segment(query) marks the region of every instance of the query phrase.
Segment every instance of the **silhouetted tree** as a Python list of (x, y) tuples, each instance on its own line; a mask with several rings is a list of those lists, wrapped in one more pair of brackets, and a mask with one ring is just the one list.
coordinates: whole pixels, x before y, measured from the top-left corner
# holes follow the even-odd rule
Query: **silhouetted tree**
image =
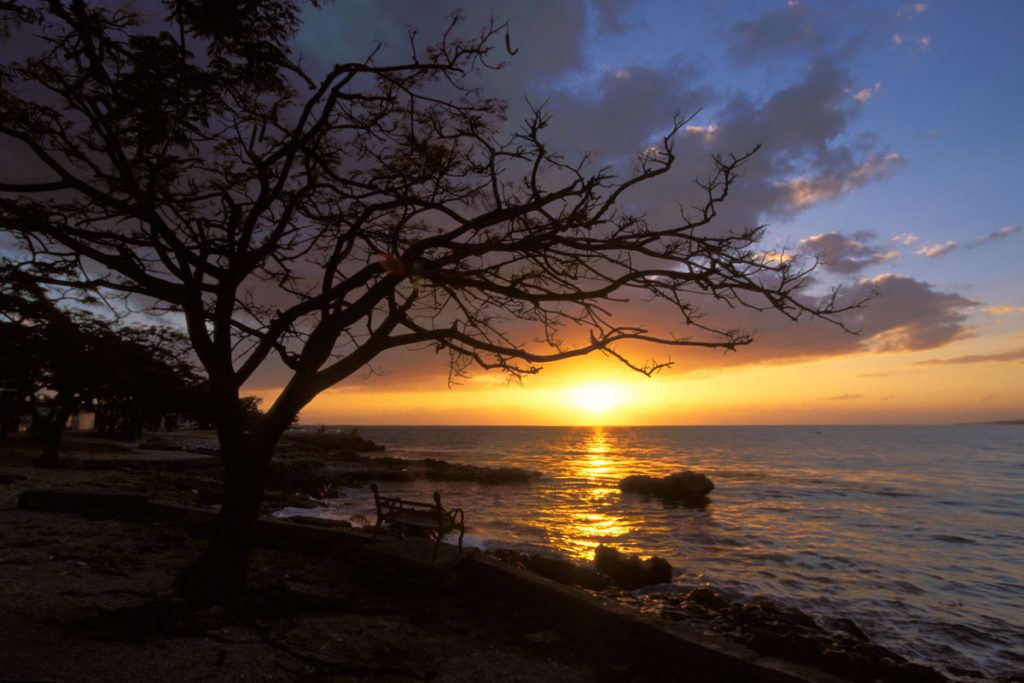
[[(506, 27), (491, 25), (472, 38), (457, 37), (457, 20), (435, 45), (422, 49), (411, 39), (412, 58), (404, 64), (340, 63), (319, 76), (306, 72), (288, 48), (302, 9), (293, 0), (165, 2), (165, 16), (140, 19), (127, 11), (54, 0), (9, 20), (42, 37), (35, 57), (4, 65), (0, 74), (0, 146), (26, 160), (0, 183), (0, 224), (34, 261), (77, 268), (75, 277), (50, 279), (51, 286), (93, 289), (182, 314), (195, 352), (206, 372), (225, 471), (225, 498), (206, 553), (179, 579), (178, 588), (197, 602), (224, 600), (242, 589), (268, 466), (279, 438), (302, 406), (391, 348), (415, 346), (446, 352), (455, 377), (475, 366), (523, 376), (548, 362), (602, 351), (649, 375), (665, 364), (627, 359), (621, 343), (636, 340), (671, 346), (734, 349), (752, 340), (745, 331), (720, 327), (699, 314), (700, 299), (775, 310), (794, 319), (803, 313), (830, 318), (837, 310), (834, 297), (819, 301), (797, 296), (807, 272), (759, 252), (760, 225), (730, 232), (709, 227), (750, 154), (716, 156), (699, 205), (670, 224), (655, 225), (620, 202), (632, 187), (667, 173), (675, 161), (673, 142), (688, 120), (677, 118), (658, 143), (637, 156), (632, 174), (620, 179), (586, 158), (573, 162), (556, 155), (542, 136), (548, 114), (536, 110), (514, 134), (503, 138), (503, 105), (470, 88), (472, 73), (488, 66), (494, 40)], [(238, 398), (242, 385), (273, 357), (290, 372), (279, 396), (249, 431)], [(612, 311), (619, 301), (639, 298), (670, 307), (679, 325), (668, 334), (617, 320)]]

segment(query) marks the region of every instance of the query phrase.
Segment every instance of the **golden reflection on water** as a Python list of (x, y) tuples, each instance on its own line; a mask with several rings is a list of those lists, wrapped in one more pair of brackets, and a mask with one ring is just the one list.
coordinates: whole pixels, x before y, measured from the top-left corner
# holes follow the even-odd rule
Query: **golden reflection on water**
[(549, 530), (556, 537), (552, 539), (561, 550), (576, 559), (589, 560), (593, 558), (594, 549), (602, 543), (611, 543), (630, 532), (631, 528), (623, 517), (609, 510), (609, 504), (614, 503), (618, 493), (617, 483), (628, 467), (627, 460), (617, 453), (612, 435), (602, 427), (593, 427), (581, 445), (582, 452), (566, 464), (566, 473), (569, 477), (585, 481), (584, 485), (577, 488), (573, 499), (546, 511), (545, 518), (559, 521), (558, 528)]

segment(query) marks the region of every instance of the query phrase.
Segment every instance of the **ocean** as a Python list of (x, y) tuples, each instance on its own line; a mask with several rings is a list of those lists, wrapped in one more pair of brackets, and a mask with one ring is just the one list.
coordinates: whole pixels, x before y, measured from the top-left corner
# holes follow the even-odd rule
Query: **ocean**
[[(603, 543), (631, 553), (664, 556), (676, 569), (671, 591), (709, 585), (734, 599), (767, 596), (816, 616), (850, 616), (872, 639), (912, 660), (929, 665), (950, 664), (991, 676), (1024, 670), (1024, 425), (964, 425), (958, 426), (648, 427), (364, 427), (358, 433), (388, 447), (388, 455), (414, 458), (433, 457), (459, 463), (520, 467), (539, 471), (544, 476), (530, 484), (492, 485), (424, 481), (387, 483), (387, 494), (424, 499), (439, 489), (446, 505), (466, 510), (467, 544), (486, 549), (499, 547), (592, 560), (594, 547)], [(688, 468), (707, 474), (716, 486), (703, 510), (667, 505), (657, 500), (618, 492), (617, 481), (630, 474), (664, 475)], [(333, 499), (319, 514), (340, 519), (375, 519), (369, 492)]]

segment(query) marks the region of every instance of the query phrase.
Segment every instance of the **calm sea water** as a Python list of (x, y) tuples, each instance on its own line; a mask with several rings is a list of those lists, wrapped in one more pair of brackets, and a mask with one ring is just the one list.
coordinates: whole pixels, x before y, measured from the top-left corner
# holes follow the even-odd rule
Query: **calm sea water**
[[(766, 595), (819, 616), (849, 615), (877, 641), (918, 662), (980, 670), (990, 676), (1024, 669), (1024, 425), (972, 425), (968, 426), (712, 427), (612, 428), (396, 427), (362, 428), (359, 433), (387, 446), (390, 455), (441, 458), (454, 462), (535, 469), (545, 475), (533, 484), (502, 486), (426, 482), (387, 483), (389, 493), (425, 498), (439, 488), (446, 504), (466, 509), (468, 542), (479, 547), (507, 547), (536, 552), (557, 552), (588, 561), (599, 542), (627, 551), (665, 557), (675, 566), (674, 590), (708, 584), (735, 598)], [(617, 481), (628, 474), (666, 475), (684, 468), (709, 474), (716, 486), (706, 509), (690, 509), (618, 492)], [(355, 494), (335, 501), (322, 514), (344, 519), (361, 514), (373, 520), (371, 496)]]

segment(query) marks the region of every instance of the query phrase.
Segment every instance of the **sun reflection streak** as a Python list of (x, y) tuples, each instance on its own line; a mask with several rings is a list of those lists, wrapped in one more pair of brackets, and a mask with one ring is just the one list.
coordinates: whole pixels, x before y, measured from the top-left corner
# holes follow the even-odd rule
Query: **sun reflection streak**
[(574, 499), (568, 509), (552, 510), (553, 516), (561, 518), (563, 522), (549, 532), (558, 537), (552, 539), (561, 549), (575, 559), (590, 560), (596, 547), (602, 543), (608, 543), (628, 534), (633, 530), (626, 519), (615, 510), (618, 490), (617, 482), (628, 465), (616, 450), (617, 445), (611, 433), (602, 427), (593, 427), (583, 440), (580, 454), (567, 464), (568, 477), (581, 481), (574, 491)]

